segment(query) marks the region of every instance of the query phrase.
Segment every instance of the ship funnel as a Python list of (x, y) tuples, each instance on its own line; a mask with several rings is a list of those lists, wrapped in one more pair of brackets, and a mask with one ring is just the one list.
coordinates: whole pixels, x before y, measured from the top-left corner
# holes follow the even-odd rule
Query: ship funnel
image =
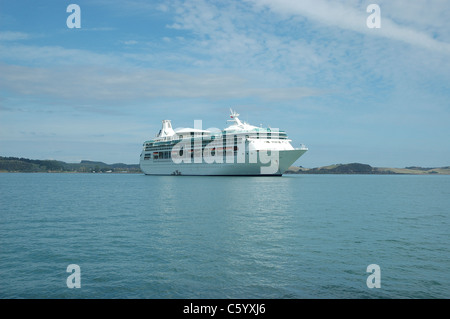
[(163, 120), (162, 123), (162, 128), (160, 132), (159, 137), (171, 136), (175, 135), (175, 132), (172, 127), (171, 122), (170, 120)]

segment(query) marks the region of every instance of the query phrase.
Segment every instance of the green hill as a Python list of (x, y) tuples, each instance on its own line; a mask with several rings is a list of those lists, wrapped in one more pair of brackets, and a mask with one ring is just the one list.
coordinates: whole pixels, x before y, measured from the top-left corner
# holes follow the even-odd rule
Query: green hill
[(138, 164), (134, 164), (130, 165), (121, 163), (109, 164), (93, 161), (83, 160), (79, 163), (67, 163), (62, 161), (50, 160), (36, 160), (24, 158), (10, 157), (0, 157), (0, 172), (120, 172), (139, 173), (141, 172)]

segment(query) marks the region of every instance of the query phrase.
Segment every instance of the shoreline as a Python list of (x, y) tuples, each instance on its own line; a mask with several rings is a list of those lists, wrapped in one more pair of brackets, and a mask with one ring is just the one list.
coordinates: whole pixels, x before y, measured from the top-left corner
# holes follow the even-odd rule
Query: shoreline
[(450, 166), (426, 168), (423, 167), (413, 166), (402, 168), (378, 167), (373, 167), (367, 164), (355, 163), (351, 163), (349, 164), (335, 164), (327, 166), (313, 168), (291, 167), (287, 170), (285, 174), (353, 174), (376, 175), (450, 175)]
[[(140, 168), (139, 164), (126, 164), (122, 163), (108, 164), (97, 161), (83, 160), (78, 163), (68, 163), (56, 160), (36, 160), (24, 158), (10, 157), (6, 157), (0, 156), (0, 173), (75, 173), (106, 174), (143, 174)], [(367, 164), (357, 163), (351, 163), (347, 164), (334, 164), (326, 166), (311, 168), (306, 168), (299, 166), (290, 166), (282, 175), (295, 174), (343, 174), (347, 175), (352, 174), (377, 175), (450, 175), (450, 166), (438, 167), (427, 167), (411, 166), (403, 168), (377, 167), (373, 167)]]

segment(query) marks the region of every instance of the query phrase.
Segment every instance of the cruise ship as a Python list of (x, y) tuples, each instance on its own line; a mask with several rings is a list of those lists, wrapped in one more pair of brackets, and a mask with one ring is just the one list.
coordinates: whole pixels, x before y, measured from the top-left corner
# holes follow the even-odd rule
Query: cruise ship
[(301, 156), (308, 150), (303, 144), (298, 148), (294, 148), (285, 131), (271, 128), (264, 128), (251, 125), (239, 119), (239, 114), (230, 109), (229, 126), (223, 129), (202, 129), (202, 122), (198, 120), (194, 121), (194, 128), (187, 128), (173, 129), (170, 120), (163, 120), (161, 129), (155, 138), (144, 142), (142, 152), (140, 156), (140, 168), (145, 175), (189, 175), (222, 176), (234, 175), (239, 176), (280, 176)]

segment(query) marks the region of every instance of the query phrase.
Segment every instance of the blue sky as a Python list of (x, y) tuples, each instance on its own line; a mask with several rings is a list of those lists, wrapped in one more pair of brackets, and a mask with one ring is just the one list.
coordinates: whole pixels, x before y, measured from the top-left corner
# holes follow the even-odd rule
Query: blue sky
[[(310, 149), (296, 164), (307, 167), (356, 162), (379, 166), (402, 167), (416, 165), (430, 167), (450, 165), (450, 1), (444, 0), (416, 1), (247, 0), (243, 1), (154, 1), (132, 0), (48, 1), (0, 0), (0, 155), (77, 162), (84, 159), (115, 163), (138, 163), (142, 142), (158, 133), (163, 119), (171, 119), (174, 127), (192, 127), (195, 120), (202, 120), (204, 128), (226, 128), (230, 106), (236, 109), (249, 124), (268, 126), (286, 131), (296, 147), (303, 143)], [(73, 2), (81, 7), (81, 29), (68, 29), (66, 7)], [(372, 3), (378, 4), (381, 10), (381, 28), (368, 28), (366, 7)]]

